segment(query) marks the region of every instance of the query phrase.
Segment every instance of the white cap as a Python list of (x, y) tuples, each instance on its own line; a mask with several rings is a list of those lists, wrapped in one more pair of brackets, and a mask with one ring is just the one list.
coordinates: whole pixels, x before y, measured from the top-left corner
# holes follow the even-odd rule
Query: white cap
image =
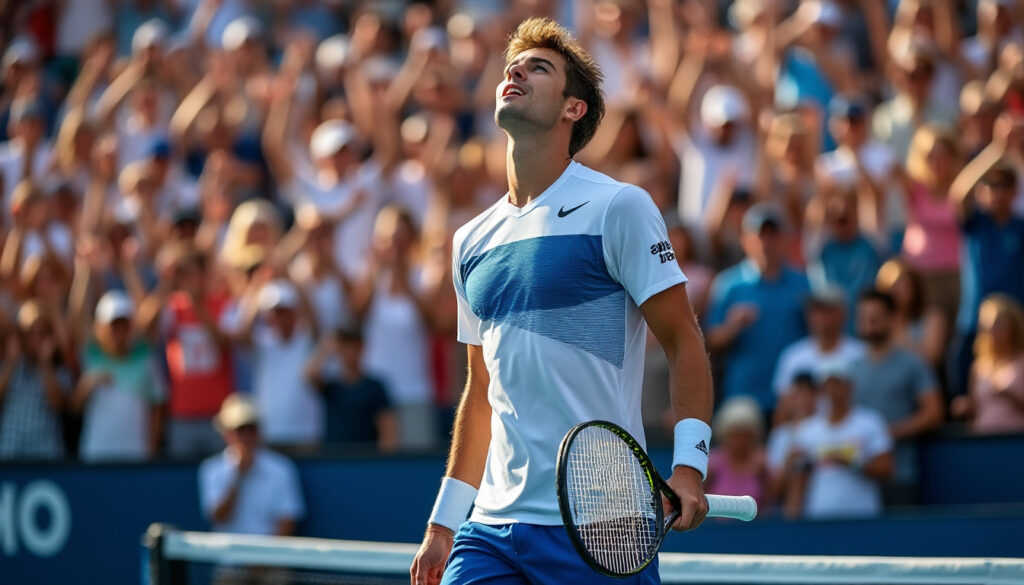
[(102, 325), (107, 325), (118, 319), (126, 318), (130, 319), (134, 313), (134, 305), (130, 298), (122, 291), (113, 290), (104, 294), (98, 302), (95, 312), (95, 321)]
[(15, 64), (30, 62), (37, 62), (40, 57), (39, 50), (35, 42), (28, 38), (21, 38), (12, 42), (4, 53), (2, 63), (4, 70)]
[(763, 430), (763, 420), (760, 407), (754, 399), (748, 396), (738, 396), (728, 400), (723, 404), (714, 418), (714, 434), (719, 437), (733, 429), (749, 429), (759, 436)]
[(842, 12), (838, 5), (830, 0), (810, 0), (802, 4), (799, 10), (801, 11), (806, 19), (812, 23), (837, 28), (841, 26), (843, 17)]
[(330, 157), (352, 142), (356, 137), (355, 129), (347, 122), (340, 120), (329, 120), (322, 123), (313, 131), (310, 141), (310, 155), (315, 159)]
[(232, 51), (239, 48), (248, 40), (262, 38), (264, 30), (262, 24), (256, 19), (250, 16), (243, 16), (234, 20), (225, 28), (221, 38), (221, 45), (223, 50), (228, 51)]
[(396, 77), (401, 66), (393, 60), (382, 56), (368, 58), (363, 65), (363, 74), (370, 83), (389, 83)]
[(418, 30), (414, 33), (410, 43), (424, 50), (440, 50), (446, 48), (448, 43), (448, 39), (445, 30), (438, 27), (426, 27)]
[(849, 361), (841, 359), (832, 359), (821, 362), (815, 370), (815, 378), (818, 383), (822, 384), (830, 379), (839, 379), (849, 382), (852, 378), (853, 370)]
[(296, 309), (298, 306), (298, 295), (293, 285), (286, 280), (279, 279), (266, 284), (261, 291), (259, 299), (259, 307), (261, 311), (268, 312), (277, 308)]
[(162, 20), (154, 18), (147, 21), (138, 27), (134, 32), (131, 45), (133, 52), (139, 52), (154, 46), (163, 46), (167, 39), (168, 33), (168, 29), (166, 25)]
[(349, 37), (345, 34), (337, 34), (326, 39), (321, 42), (318, 47), (315, 54), (315, 61), (318, 69), (325, 71), (330, 71), (348, 64), (351, 54)]
[(1012, 7), (1014, 2), (1011, 0), (979, 0), (978, 4), (991, 4), (995, 6)]
[(739, 122), (747, 119), (749, 113), (746, 100), (741, 92), (733, 86), (717, 85), (708, 90), (703, 97), (700, 110), (701, 121), (709, 127), (718, 127), (730, 122)]
[(259, 425), (259, 414), (255, 404), (247, 397), (236, 393), (228, 395), (223, 401), (219, 411), (214, 420), (215, 426), (222, 430), (235, 430), (248, 425)]

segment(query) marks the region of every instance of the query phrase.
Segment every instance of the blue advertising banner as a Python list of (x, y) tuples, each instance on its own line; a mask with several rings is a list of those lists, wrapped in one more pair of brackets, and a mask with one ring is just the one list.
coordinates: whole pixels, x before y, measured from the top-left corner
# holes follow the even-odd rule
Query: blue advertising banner
[[(138, 585), (140, 576), (140, 538), (150, 523), (161, 522), (186, 530), (208, 530), (198, 506), (197, 463), (168, 463), (133, 465), (86, 465), (70, 464), (8, 464), (0, 469), (0, 583), (15, 585), (68, 584), (68, 576), (79, 576), (75, 582)], [(1018, 459), (1024, 439), (972, 443), (976, 447), (965, 451), (961, 442), (948, 450), (948, 458), (932, 452), (923, 457), (931, 466), (924, 481), (943, 483), (934, 494), (956, 501), (929, 501), (933, 504), (960, 503), (960, 507), (930, 507), (926, 513), (889, 516), (879, 519), (808, 522), (789, 522), (767, 514), (753, 523), (707, 522), (697, 534), (672, 535), (666, 542), (666, 551), (783, 554), (836, 554), (942, 556), (1019, 556), (1024, 547), (1024, 485), (1021, 465), (974, 467), (958, 458), (975, 461), (990, 449), (1000, 452), (1014, 448)], [(418, 542), (444, 468), (443, 456), (307, 459), (298, 461), (308, 513), (298, 529), (302, 535), (359, 540)], [(968, 515), (962, 505), (1017, 501), (1016, 505), (978, 507)], [(664, 468), (670, 460), (669, 452), (654, 450), (653, 459)], [(975, 474), (950, 473), (962, 466)]]

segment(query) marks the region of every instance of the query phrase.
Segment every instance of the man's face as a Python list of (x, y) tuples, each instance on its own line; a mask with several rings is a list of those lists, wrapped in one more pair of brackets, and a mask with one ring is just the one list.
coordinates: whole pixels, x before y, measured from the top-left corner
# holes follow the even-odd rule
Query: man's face
[(841, 306), (826, 304), (813, 304), (808, 313), (809, 327), (813, 335), (820, 336), (833, 336), (839, 333), (842, 327), (843, 321), (843, 311)]
[(891, 331), (891, 315), (883, 303), (875, 300), (860, 301), (858, 308), (857, 323), (857, 330), (860, 337), (868, 343), (883, 343), (889, 338)]
[(849, 404), (852, 392), (852, 388), (849, 381), (838, 377), (831, 377), (822, 383), (822, 389), (825, 395), (833, 406), (845, 406)]
[(568, 98), (564, 96), (566, 85), (566, 60), (557, 52), (550, 49), (537, 48), (525, 51), (515, 56), (506, 66), (504, 78), (496, 89), (496, 101), (495, 120), (499, 127), (507, 131), (514, 131), (521, 128), (531, 128), (542, 131), (552, 129), (563, 115)]
[(757, 232), (745, 232), (742, 237), (742, 243), (746, 256), (760, 265), (781, 263), (785, 256), (785, 243), (783, 235), (775, 225), (767, 224)]

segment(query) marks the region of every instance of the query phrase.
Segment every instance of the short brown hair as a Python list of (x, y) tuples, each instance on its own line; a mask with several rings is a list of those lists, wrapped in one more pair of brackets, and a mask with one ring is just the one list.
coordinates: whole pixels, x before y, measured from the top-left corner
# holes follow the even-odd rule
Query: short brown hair
[(604, 98), (601, 88), (603, 74), (591, 55), (580, 45), (575, 37), (570, 31), (550, 18), (530, 18), (522, 22), (511, 36), (505, 52), (506, 63), (510, 62), (518, 55), (528, 50), (539, 48), (550, 49), (562, 55), (566, 62), (566, 86), (563, 96), (570, 96), (585, 101), (588, 110), (573, 126), (570, 139), (569, 153), (572, 157), (583, 148), (594, 136), (605, 111)]

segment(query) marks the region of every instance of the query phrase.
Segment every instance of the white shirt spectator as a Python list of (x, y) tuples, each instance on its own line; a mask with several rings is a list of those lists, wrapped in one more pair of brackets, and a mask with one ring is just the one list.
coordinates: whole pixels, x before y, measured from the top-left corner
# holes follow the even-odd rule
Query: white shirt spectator
[[(366, 344), (363, 360), (364, 369), (383, 382), (393, 403), (397, 405), (424, 404), (432, 402), (433, 398), (429, 365), (429, 340), (427, 328), (413, 300), (407, 296), (390, 295), (387, 278), (381, 278), (377, 285), (365, 323)], [(419, 275), (411, 275), (412, 287), (419, 287)]]
[[(259, 449), (254, 454), (252, 466), (240, 480), (234, 510), (230, 520), (222, 524), (214, 523), (212, 527), (215, 531), (244, 534), (274, 535), (281, 520), (299, 520), (305, 515), (305, 507), (299, 477), (294, 464), (283, 456), (268, 449)], [(216, 506), (221, 503), (238, 476), (238, 463), (231, 452), (226, 450), (203, 461), (199, 469), (200, 501), (204, 515), (211, 517)]]
[[(836, 424), (831, 423), (827, 415), (819, 414), (799, 425), (793, 445), (805, 454), (813, 464), (805, 497), (804, 513), (811, 518), (851, 516), (875, 516), (881, 512), (882, 504), (879, 483), (863, 474), (858, 467), (891, 450), (892, 444), (885, 422), (878, 413), (855, 406), (844, 419)], [(850, 459), (854, 462), (851, 466), (823, 462), (827, 457), (835, 455)]]
[(802, 372), (815, 372), (821, 363), (834, 361), (849, 363), (865, 355), (865, 345), (858, 340), (844, 336), (833, 350), (829, 352), (822, 351), (814, 338), (808, 337), (797, 341), (786, 347), (780, 355), (776, 368), (772, 385), (776, 395), (780, 396), (786, 393), (795, 376)]
[[(17, 185), (25, 178), (23, 174), (24, 162), (24, 148), (19, 141), (9, 141), (0, 144), (0, 184), (2, 199), (0, 207), (5, 222), (9, 225), (12, 219), (10, 198)], [(43, 143), (36, 147), (36, 152), (32, 161), (32, 178), (38, 180), (43, 179), (48, 176), (48, 171), (51, 160), (51, 144)]]
[(295, 179), (282, 186), (282, 192), (294, 205), (311, 204), (324, 215), (331, 216), (341, 213), (347, 214), (336, 227), (335, 238), (335, 257), (343, 271), (352, 278), (363, 275), (366, 260), (369, 256), (373, 224), (382, 203), (383, 188), (379, 170), (375, 164), (365, 164), (349, 178), (339, 183), (329, 186), (320, 184), (315, 177), (299, 172), (298, 164)]
[(692, 137), (682, 134), (676, 142), (676, 149), (681, 161), (681, 175), (678, 205), (681, 219), (687, 226), (694, 226), (703, 221), (714, 189), (720, 181), (727, 177), (732, 177), (740, 188), (752, 186), (757, 165), (758, 151), (754, 135), (745, 127), (736, 128), (736, 134), (732, 142), (725, 146), (716, 145), (701, 125), (694, 124), (695, 131)]
[(269, 444), (312, 444), (320, 441), (324, 433), (324, 411), (321, 397), (306, 381), (303, 373), (306, 362), (315, 350), (315, 340), (309, 330), (299, 325), (289, 340), (282, 339), (275, 330), (259, 323), (254, 331), (254, 363), (253, 392), (262, 423), (261, 429), (263, 437)]

